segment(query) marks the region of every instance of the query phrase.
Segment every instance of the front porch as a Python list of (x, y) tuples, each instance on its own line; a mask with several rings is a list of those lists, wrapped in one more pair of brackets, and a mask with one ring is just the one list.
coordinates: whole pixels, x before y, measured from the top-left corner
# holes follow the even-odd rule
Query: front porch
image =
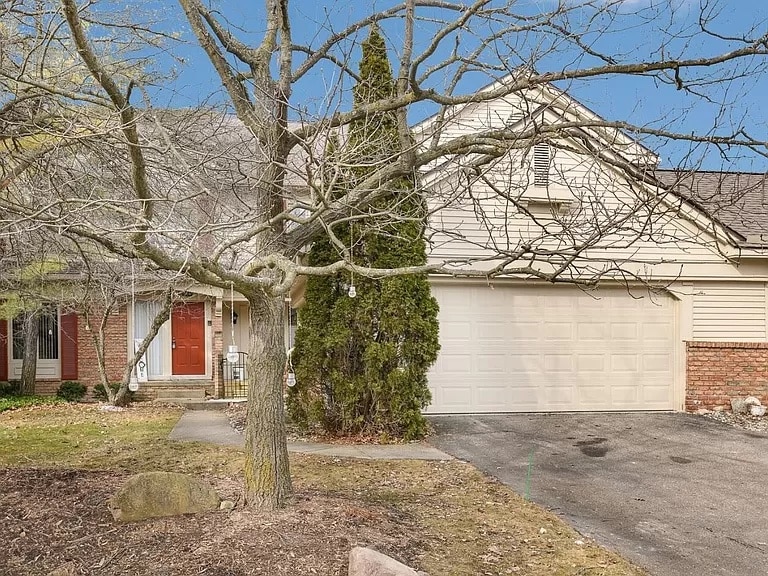
[[(236, 295), (210, 294), (190, 295), (188, 300), (174, 304), (171, 316), (155, 338), (141, 361), (136, 374), (140, 386), (135, 397), (140, 400), (219, 399), (246, 399), (250, 379), (247, 362), (251, 331), (251, 325), (248, 302)], [(129, 330), (129, 347), (137, 347), (147, 332), (159, 305), (156, 301), (139, 299), (135, 302)], [(293, 346), (296, 323), (296, 312), (290, 297), (285, 300), (284, 339), (286, 350)]]

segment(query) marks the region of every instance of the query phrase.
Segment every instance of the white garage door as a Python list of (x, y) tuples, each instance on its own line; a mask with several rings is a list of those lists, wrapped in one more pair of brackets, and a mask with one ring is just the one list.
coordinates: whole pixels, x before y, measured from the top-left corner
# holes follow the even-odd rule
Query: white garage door
[(427, 412), (438, 413), (633, 410), (670, 410), (674, 408), (675, 330), (675, 303), (669, 296), (656, 296), (652, 299), (638, 289), (635, 299), (624, 288), (601, 288), (597, 293), (586, 293), (574, 287), (535, 286), (470, 284), (458, 283), (433, 283), (433, 293), (440, 303), (440, 355), (429, 376), (433, 399)]

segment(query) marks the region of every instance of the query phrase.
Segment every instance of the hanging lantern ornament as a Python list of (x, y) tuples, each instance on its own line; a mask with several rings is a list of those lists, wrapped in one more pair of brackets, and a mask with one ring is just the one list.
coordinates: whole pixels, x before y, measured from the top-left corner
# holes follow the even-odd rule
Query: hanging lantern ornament
[(238, 363), (239, 357), (238, 345), (234, 344), (235, 338), (235, 333), (234, 326), (235, 322), (234, 301), (234, 283), (231, 281), (230, 304), (230, 314), (231, 340), (232, 344), (228, 346), (228, 349), (226, 357), (228, 363), (233, 364)]
[[(348, 296), (354, 299), (357, 294), (356, 288), (354, 284), (354, 272), (352, 269), (350, 277), (351, 278), (349, 287), (348, 288)], [(350, 264), (352, 264), (353, 246), (353, 227), (354, 226), (350, 225), (350, 249), (349, 253), (350, 257)]]
[(288, 338), (287, 363), (285, 381), (286, 385), (291, 388), (295, 386), (297, 382), (296, 376), (292, 362), (292, 354), (294, 350), (293, 341), (293, 332), (290, 325), (290, 318), (292, 306), (292, 301), (289, 293), (287, 300), (288, 306), (289, 325)]

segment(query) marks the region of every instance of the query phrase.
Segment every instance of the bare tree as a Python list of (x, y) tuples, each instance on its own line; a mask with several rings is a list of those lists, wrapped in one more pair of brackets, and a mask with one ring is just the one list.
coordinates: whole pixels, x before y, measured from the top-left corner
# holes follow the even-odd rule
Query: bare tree
[[(174, 280), (166, 279), (162, 282), (148, 282), (147, 277), (141, 278), (144, 297), (153, 296), (160, 304), (138, 346), (129, 354), (119, 380), (115, 381), (110, 378), (108, 352), (108, 325), (118, 311), (127, 308), (134, 296), (132, 287), (124, 281), (127, 266), (123, 266), (122, 275), (116, 275), (115, 262), (106, 263), (106, 259), (99, 259), (91, 262), (85, 261), (86, 271), (75, 276), (82, 289), (73, 290), (74, 301), (68, 304), (83, 315), (95, 350), (100, 383), (104, 389), (107, 401), (111, 405), (120, 406), (126, 404), (129, 400), (128, 392), (131, 379), (134, 375), (138, 365), (163, 326), (168, 321), (174, 298)], [(154, 290), (149, 289), (154, 283)]]
[[(703, 2), (691, 28), (670, 19), (674, 2), (568, 1), (545, 3), (538, 13), (512, 0), (470, 2), (411, 0), (368, 8), (359, 19), (337, 26), (344, 2), (318, 22), (300, 22), (304, 15), (289, 10), (289, 0), (265, 0), (255, 31), (244, 31), (215, 7), (198, 0), (179, 0), (179, 7), (225, 89), (227, 113), (155, 110), (139, 66), (126, 64), (131, 49), (146, 61), (140, 48), (168, 35), (146, 24), (72, 0), (37, 2), (9, 2), (6, 13), (30, 41), (0, 67), (0, 78), (13, 89), (0, 112), (0, 122), (26, 110), (21, 101), (45, 101), (46, 125), (28, 111), (14, 124), (18, 130), (47, 135), (43, 142), (7, 136), (0, 183), (0, 208), (14, 222), (24, 221), (188, 277), (207, 286), (236, 290), (248, 300), (252, 326), (249, 373), (260, 375), (250, 386), (246, 438), (245, 501), (266, 509), (283, 506), (291, 494), (282, 402), (284, 297), (300, 276), (345, 272), (377, 278), (421, 271), (488, 278), (504, 275), (592, 285), (607, 275), (643, 278), (644, 255), (629, 260), (619, 251), (644, 242), (695, 243), (698, 239), (663, 230), (663, 221), (683, 209), (675, 197), (656, 185), (652, 173), (658, 158), (622, 133), (703, 147), (740, 148), (764, 155), (766, 135), (741, 125), (721, 126), (717, 120), (741, 89), (739, 83), (764, 75), (768, 42), (763, 22), (737, 33), (718, 31), (716, 2)], [(381, 206), (398, 180), (418, 174), (429, 192), (432, 257), (427, 266), (376, 270), (356, 265), (334, 231), (354, 221), (369, 225), (410, 216)], [(649, 89), (685, 92), (692, 100), (719, 101), (710, 133), (692, 134), (667, 123), (642, 124), (601, 118), (567, 98), (556, 85), (571, 89), (599, 78), (646, 78)], [(349, 105), (357, 45), (373, 22), (385, 30), (397, 56), (397, 86), (394, 96), (353, 109)], [(396, 113), (402, 152), (392, 157), (371, 159), (362, 173), (337, 159), (362, 157), (350, 150), (327, 157), (329, 139), (345, 147), (348, 124), (385, 111)], [(536, 162), (544, 164), (569, 197), (546, 198), (548, 206), (572, 204), (571, 209), (542, 212), (527, 194)], [(644, 37), (659, 42), (633, 50), (602, 49), (604, 38), (642, 24)], [(338, 251), (337, 262), (316, 268), (301, 261), (305, 247), (323, 235)], [(26, 53), (43, 64), (53, 48), (72, 74), (49, 74), (47, 66), (24, 66)], [(600, 197), (594, 190), (615, 188), (619, 182), (633, 191), (632, 199)], [(578, 178), (560, 168), (556, 155), (583, 159)], [(328, 87), (318, 102), (307, 102), (301, 87), (311, 83)], [(414, 107), (435, 114), (412, 130), (407, 116)], [(470, 108), (475, 120), (469, 133), (455, 122)], [(293, 36), (302, 23), (317, 30), (307, 41)], [(712, 49), (690, 52), (696, 37)], [(118, 57), (108, 52), (109, 45), (130, 48)], [(490, 103), (507, 102), (503, 118)], [(549, 146), (546, 157), (535, 154), (541, 144)], [(344, 187), (335, 186), (334, 172), (343, 176)], [(472, 235), (457, 224), (472, 221)], [(476, 78), (483, 77), (486, 88), (478, 91)]]

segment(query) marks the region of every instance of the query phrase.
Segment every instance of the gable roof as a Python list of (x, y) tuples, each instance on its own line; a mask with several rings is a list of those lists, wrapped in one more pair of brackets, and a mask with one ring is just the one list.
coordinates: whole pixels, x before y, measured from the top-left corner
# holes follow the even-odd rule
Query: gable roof
[[(529, 106), (528, 115), (536, 115), (548, 112), (569, 121), (582, 121), (586, 124), (581, 130), (592, 138), (600, 141), (635, 164), (647, 166), (657, 166), (660, 160), (659, 156), (652, 150), (618, 128), (599, 126), (604, 120), (596, 113), (562, 89), (549, 82), (544, 82), (490, 99), (483, 98), (458, 105), (448, 106), (444, 117), (440, 121), (440, 126), (447, 125), (455, 121), (461, 115), (466, 113), (471, 107), (483, 104), (492, 106), (494, 102), (500, 102), (510, 97), (519, 99)], [(476, 95), (487, 95), (504, 89), (508, 85), (516, 83), (521, 76), (533, 73), (525, 66), (477, 90)], [(439, 118), (439, 114), (435, 113), (414, 125), (411, 131), (429, 136)]]
[(663, 184), (675, 193), (703, 208), (710, 216), (732, 230), (742, 238), (741, 246), (768, 246), (768, 173), (752, 173), (701, 171), (657, 170), (654, 175)]

